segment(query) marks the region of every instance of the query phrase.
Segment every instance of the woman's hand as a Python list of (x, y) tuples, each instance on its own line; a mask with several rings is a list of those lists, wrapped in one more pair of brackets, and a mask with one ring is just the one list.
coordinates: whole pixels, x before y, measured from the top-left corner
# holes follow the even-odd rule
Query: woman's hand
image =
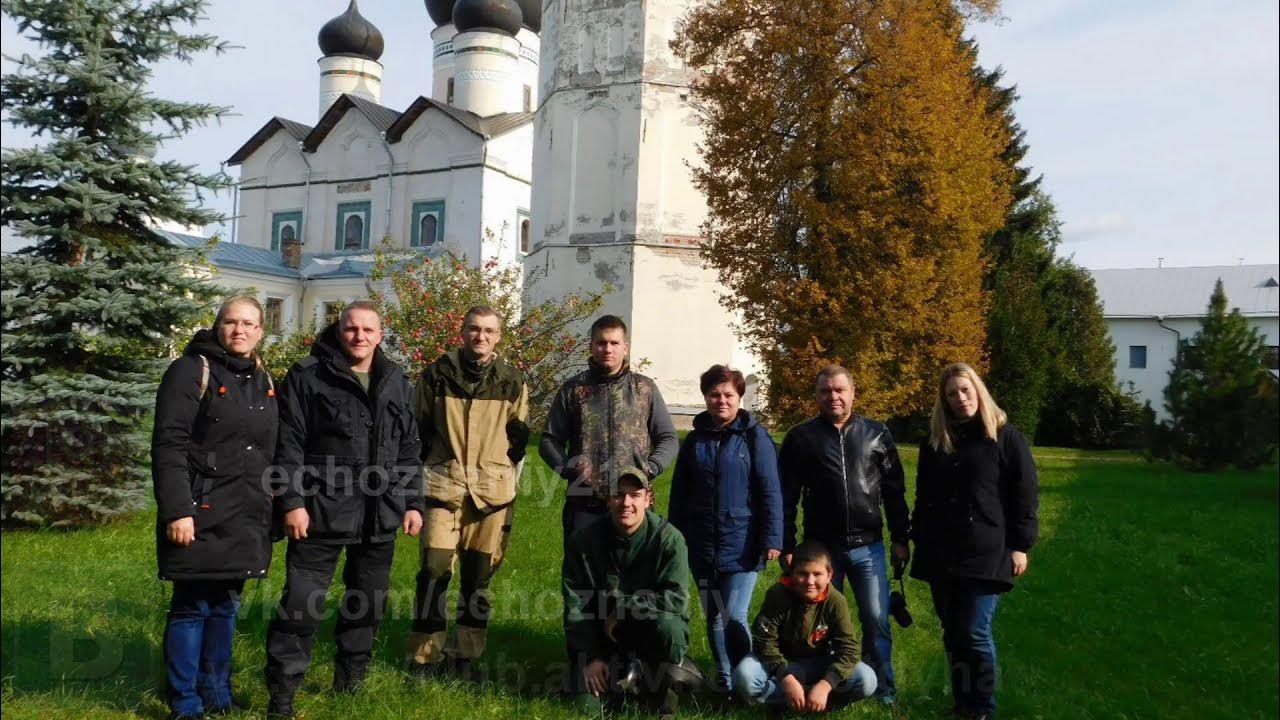
[(195, 536), (195, 525), (193, 517), (188, 516), (173, 520), (167, 525), (166, 535), (167, 539), (173, 544), (184, 547), (188, 546), (194, 542)]
[(1011, 551), (1011, 558), (1012, 573), (1014, 577), (1018, 577), (1026, 571), (1028, 564), (1028, 557), (1026, 553), (1019, 551)]
[(772, 548), (765, 551), (765, 556), (766, 562), (776, 560), (781, 554), (781, 550)]

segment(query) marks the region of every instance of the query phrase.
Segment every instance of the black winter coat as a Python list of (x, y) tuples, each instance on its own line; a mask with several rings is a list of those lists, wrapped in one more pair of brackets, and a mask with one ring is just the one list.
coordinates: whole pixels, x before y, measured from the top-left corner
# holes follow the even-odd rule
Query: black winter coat
[(370, 373), (370, 388), (367, 393), (354, 375), (338, 340), (336, 323), (318, 334), (311, 355), (292, 366), (280, 388), (280, 429), (276, 455), (281, 511), (306, 508), (310, 522), (306, 543), (345, 544), (392, 541), (408, 508), (425, 513), (419, 434), (412, 409), (410, 385), (406, 373), (377, 347)]
[[(204, 329), (197, 332), (181, 357), (169, 365), (157, 393), (152, 444), (152, 475), (157, 508), (157, 555), (160, 578), (178, 580), (251, 578), (265, 576), (271, 561), (270, 525), (271, 499), (265, 477), (277, 440), (277, 406), (267, 372), (252, 359), (229, 355), (217, 342), (213, 330)], [(185, 548), (171, 543), (165, 535), (169, 522), (184, 517), (195, 517), (195, 541)], [(209, 380), (201, 397), (202, 355), (209, 361)]]
[(708, 412), (699, 413), (693, 421), (694, 428), (680, 447), (673, 475), (668, 513), (669, 521), (685, 536), (691, 567), (696, 575), (705, 576), (715, 572), (753, 572), (762, 568), (764, 551), (782, 548), (782, 506), (775, 446), (766, 429), (746, 410), (739, 410), (737, 418), (724, 428), (719, 427)]
[(804, 538), (819, 540), (836, 552), (874, 543), (883, 538), (882, 504), (887, 517), (892, 541), (905, 543), (909, 538), (909, 511), (905, 498), (905, 478), (896, 446), (886, 425), (854, 414), (840, 430), (820, 415), (790, 428), (779, 451), (784, 505), (784, 553), (792, 552), (795, 545), (797, 507), (803, 496)]
[(1013, 587), (1010, 551), (1029, 551), (1038, 537), (1038, 490), (1036, 469), (1025, 437), (1008, 423), (998, 430), (996, 441), (986, 437), (981, 422), (972, 421), (954, 426), (957, 443), (953, 454), (935, 451), (927, 440), (920, 447), (915, 506), (912, 521), (912, 538), (916, 546), (910, 574), (920, 580), (974, 579), (990, 581), (1003, 592)]

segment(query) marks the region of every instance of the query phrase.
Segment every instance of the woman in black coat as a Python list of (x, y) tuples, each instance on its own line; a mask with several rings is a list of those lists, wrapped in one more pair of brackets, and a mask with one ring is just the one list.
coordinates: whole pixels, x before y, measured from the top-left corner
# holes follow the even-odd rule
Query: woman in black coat
[(198, 331), (181, 356), (169, 366), (158, 389), (152, 445), (152, 474), (157, 507), (157, 555), (160, 578), (173, 581), (173, 592), (165, 630), (164, 649), (168, 678), (167, 697), (174, 718), (195, 717), (232, 708), (230, 685), (232, 639), (241, 592), (246, 578), (263, 578), (270, 564), (271, 497), (264, 477), (276, 446), (277, 412), (273, 382), (254, 351), (263, 334), (263, 310), (255, 298), (237, 295), (221, 305), (213, 328)]
[(959, 362), (944, 369), (932, 418), (930, 438), (920, 446), (915, 505), (911, 526), (915, 550), (911, 576), (930, 583), (934, 605), (943, 627), (943, 640), (949, 661), (955, 714), (965, 718), (990, 719), (995, 711), (996, 653), (992, 625), (999, 598), (1027, 568), (1027, 554), (1037, 538), (1038, 476), (1025, 437), (1007, 421), (1006, 414), (997, 406), (977, 372)]

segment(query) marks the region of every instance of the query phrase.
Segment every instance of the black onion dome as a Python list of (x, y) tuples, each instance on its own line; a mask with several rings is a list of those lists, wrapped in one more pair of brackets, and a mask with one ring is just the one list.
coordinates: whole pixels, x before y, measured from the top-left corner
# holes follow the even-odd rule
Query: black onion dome
[(471, 30), (488, 29), (498, 31), (514, 37), (522, 25), (522, 11), (516, 0), (457, 0), (453, 10), (452, 19), (459, 33)]
[(516, 0), (522, 11), (524, 26), (528, 28), (535, 33), (539, 33), (541, 29), (541, 20), (542, 4), (541, 0)]
[(453, 23), (452, 15), (453, 13), (454, 0), (424, 0), (426, 8), (431, 19), (437, 27)]
[(355, 0), (351, 0), (347, 10), (342, 14), (328, 21), (319, 31), (318, 42), (324, 56), (349, 55), (361, 57), (377, 61), (384, 51), (384, 40), (380, 31), (370, 22), (360, 14)]

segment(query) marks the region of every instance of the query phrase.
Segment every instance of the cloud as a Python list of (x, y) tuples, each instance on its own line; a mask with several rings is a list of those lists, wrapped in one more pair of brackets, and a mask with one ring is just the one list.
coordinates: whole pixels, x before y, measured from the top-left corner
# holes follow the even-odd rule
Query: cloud
[(1119, 212), (1110, 212), (1099, 215), (1065, 222), (1063, 228), (1063, 243), (1085, 242), (1108, 236), (1126, 233), (1132, 229), (1132, 224), (1128, 216)]

